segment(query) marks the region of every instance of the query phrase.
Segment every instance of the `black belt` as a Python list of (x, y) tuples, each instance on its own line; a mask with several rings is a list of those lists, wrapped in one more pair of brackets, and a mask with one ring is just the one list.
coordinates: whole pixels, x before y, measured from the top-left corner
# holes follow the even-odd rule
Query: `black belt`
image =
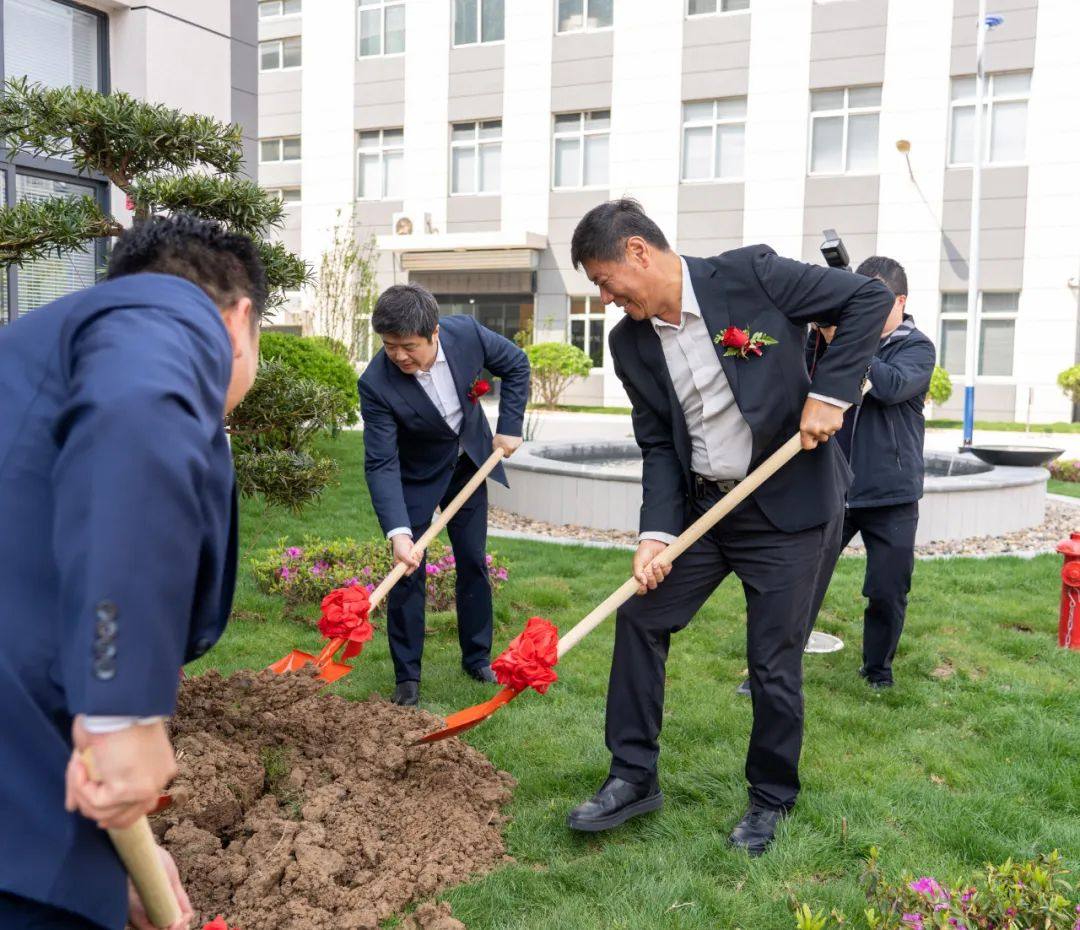
[(697, 498), (701, 498), (709, 494), (722, 496), (732, 491), (739, 481), (735, 479), (730, 479), (719, 481), (708, 479), (696, 473), (692, 473), (693, 494)]

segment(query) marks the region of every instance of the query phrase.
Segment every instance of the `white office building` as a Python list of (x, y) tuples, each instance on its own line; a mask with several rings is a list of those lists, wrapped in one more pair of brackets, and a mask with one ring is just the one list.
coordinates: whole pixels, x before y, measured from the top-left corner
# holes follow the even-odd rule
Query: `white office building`
[[(977, 0), (261, 0), (259, 8), (259, 177), (290, 203), (285, 240), (317, 265), (340, 217), (354, 210), (364, 234), (378, 237), (382, 283), (416, 280), (433, 289), (447, 312), (468, 312), (507, 336), (531, 327), (536, 340), (570, 340), (594, 356), (594, 374), (571, 390), (567, 402), (624, 404), (603, 337), (621, 312), (599, 304), (594, 287), (569, 264), (569, 241), (575, 223), (594, 203), (625, 194), (638, 197), (680, 252), (703, 255), (762, 241), (784, 254), (819, 262), (823, 228), (839, 230), (855, 263), (874, 253), (892, 255), (908, 268), (911, 312), (933, 340), (958, 389), (942, 414), (959, 412), (965, 351)], [(979, 342), (977, 414), (992, 419), (1070, 420), (1073, 408), (1054, 384), (1057, 373), (1077, 361), (1080, 258), (1080, 4), (1074, 0), (992, 0), (992, 12), (1004, 18), (988, 37), (981, 246), (982, 327)]]

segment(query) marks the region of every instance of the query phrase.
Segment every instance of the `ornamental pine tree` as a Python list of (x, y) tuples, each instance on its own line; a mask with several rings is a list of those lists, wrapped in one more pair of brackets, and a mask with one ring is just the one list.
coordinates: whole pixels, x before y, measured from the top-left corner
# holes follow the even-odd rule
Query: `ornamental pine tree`
[[(106, 95), (84, 88), (67, 87), (48, 89), (17, 77), (4, 83), (0, 104), (0, 144), (10, 158), (20, 154), (68, 160), (80, 174), (105, 177), (125, 194), (136, 223), (158, 214), (182, 212), (212, 220), (255, 239), (267, 271), (271, 308), (283, 303), (285, 292), (311, 284), (313, 275), (304, 261), (265, 235), (285, 221), (282, 201), (239, 173), (243, 162), (240, 128), (207, 116), (187, 114), (119, 92)], [(256, 387), (229, 419), (239, 488), (245, 496), (262, 495), (266, 502), (296, 509), (317, 497), (333, 475), (333, 462), (311, 450), (315, 435), (341, 426), (328, 390), (272, 363), (263, 366)], [(90, 196), (21, 202), (13, 207), (0, 207), (0, 268), (92, 248), (95, 240), (115, 237), (125, 229), (120, 221)]]

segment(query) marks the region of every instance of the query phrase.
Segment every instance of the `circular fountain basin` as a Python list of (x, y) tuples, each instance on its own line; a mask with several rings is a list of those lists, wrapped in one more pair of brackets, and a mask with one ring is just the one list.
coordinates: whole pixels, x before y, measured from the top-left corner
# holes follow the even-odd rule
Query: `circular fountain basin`
[[(613, 442), (526, 443), (505, 465), (511, 488), (491, 483), (489, 490), (492, 504), (527, 518), (558, 525), (574, 525), (603, 530), (637, 531), (641, 500), (641, 459), (639, 447), (632, 441)], [(1049, 474), (1044, 468), (993, 466), (967, 456), (927, 451), (924, 456), (926, 466), (925, 495), (921, 502), (917, 543), (1000, 535), (1038, 525), (1044, 520), (1046, 485)]]

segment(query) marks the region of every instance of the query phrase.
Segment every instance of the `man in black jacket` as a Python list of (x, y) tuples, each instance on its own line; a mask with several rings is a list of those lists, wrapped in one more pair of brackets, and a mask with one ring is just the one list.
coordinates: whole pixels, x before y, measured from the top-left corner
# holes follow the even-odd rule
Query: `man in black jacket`
[[(908, 287), (904, 268), (892, 258), (872, 255), (859, 266), (856, 273), (883, 281), (895, 295), (893, 308), (888, 317), (868, 372), (872, 388), (862, 405), (851, 410), (835, 440), (849, 461), (854, 475), (848, 497), (842, 534), (830, 565), (823, 566), (813, 617), (822, 602), (838, 555), (857, 533), (861, 533), (868, 557), (862, 594), (869, 599), (864, 616), (863, 664), (859, 672), (875, 690), (893, 685), (892, 663), (903, 628), (913, 568), (919, 499), (923, 496), (924, 404), (935, 362), (935, 347), (914, 325), (913, 318), (905, 312)], [(835, 327), (826, 327), (811, 333), (807, 356), (811, 374), (828, 354)]]
[[(707, 259), (679, 256), (637, 202), (625, 198), (596, 206), (580, 221), (572, 238), (571, 258), (599, 288), (602, 303), (615, 302), (626, 314), (608, 338), (616, 371), (631, 400), (635, 435), (643, 456), (643, 492), (639, 544), (632, 566), (643, 595), (619, 608), (607, 706), (607, 744), (612, 756), (610, 776), (593, 797), (570, 812), (569, 826), (588, 832), (605, 830), (662, 805), (657, 773), (666, 659), (672, 633), (683, 628), (726, 576), (733, 572), (743, 584), (747, 601), (747, 647), (754, 715), (746, 766), (750, 805), (728, 840), (737, 847), (760, 855), (796, 799), (803, 723), (801, 655), (827, 541), (837, 539), (851, 472), (829, 438), (842, 427), (844, 410), (861, 400), (860, 386), (893, 300), (883, 283), (841, 270), (809, 265), (781, 257), (764, 244), (738, 249)], [(671, 566), (659, 558), (675, 537), (796, 432), (804, 450)], [(836, 327), (830, 350), (810, 379), (804, 360), (806, 328), (810, 322)]]

